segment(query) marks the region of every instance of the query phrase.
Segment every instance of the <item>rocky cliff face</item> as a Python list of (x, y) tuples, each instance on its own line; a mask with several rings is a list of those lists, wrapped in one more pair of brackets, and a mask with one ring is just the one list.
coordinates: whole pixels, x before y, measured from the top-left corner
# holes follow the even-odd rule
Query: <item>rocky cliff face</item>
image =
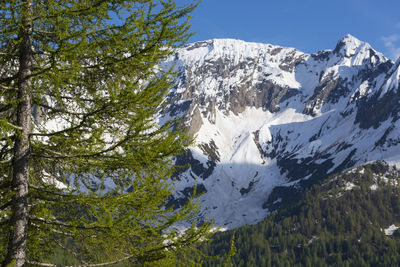
[(395, 64), (369, 45), (348, 34), (336, 44), (336, 48), (309, 55), (295, 49), (226, 39), (220, 40), (216, 39), (192, 44), (178, 51), (165, 65), (174, 64), (178, 74), (177, 83), (167, 99), (168, 103), (163, 115), (169, 117), (183, 116), (191, 134), (196, 137), (196, 143), (186, 154), (177, 158), (177, 164), (191, 163), (191, 167), (176, 174), (177, 190), (171, 204), (180, 204), (190, 195), (190, 191), (197, 183), (197, 189), (203, 193), (200, 199), (203, 214), (215, 219), (216, 224), (229, 228), (257, 222), (281, 204), (289, 200), (304, 188), (331, 174), (374, 160), (385, 160), (392, 163), (400, 162), (400, 93), (399, 89), (400, 71), (400, 59)]

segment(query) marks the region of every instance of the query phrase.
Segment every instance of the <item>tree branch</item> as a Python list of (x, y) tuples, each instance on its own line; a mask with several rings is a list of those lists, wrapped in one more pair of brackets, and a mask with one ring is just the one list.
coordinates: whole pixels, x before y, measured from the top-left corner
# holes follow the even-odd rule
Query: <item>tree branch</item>
[(78, 112), (72, 112), (68, 111), (64, 108), (58, 108), (52, 107), (48, 105), (41, 103), (37, 105), (46, 109), (48, 109), (52, 112), (58, 112), (65, 113), (71, 115), (82, 116), (86, 115), (86, 113)]
[[(56, 233), (66, 236), (71, 236), (69, 237), (75, 236), (71, 233), (67, 232), (58, 230), (48, 227), (46, 228), (45, 229), (45, 230), (49, 230), (55, 233)], [(39, 229), (44, 229), (41, 226), (32, 222), (30, 222), (31, 225)]]
[(108, 148), (91, 154), (83, 154), (69, 155), (63, 154), (59, 152), (44, 148), (44, 150), (53, 154), (58, 155), (58, 156), (45, 155), (34, 153), (30, 154), (35, 157), (46, 158), (58, 159), (67, 158), (91, 158), (97, 156), (99, 156), (105, 153), (112, 151), (123, 144), (124, 143), (129, 140), (130, 136), (130, 130), (129, 130), (125, 137), (121, 140)]
[(29, 135), (34, 136), (48, 136), (46, 137), (57, 135), (63, 133), (69, 132), (77, 129), (83, 126), (87, 119), (91, 116), (105, 109), (109, 104), (106, 104), (100, 108), (93, 111), (85, 114), (82, 119), (77, 125), (67, 128), (63, 130), (46, 134), (42, 133), (32, 133)]
[(12, 158), (11, 158), (7, 160), (0, 161), (0, 164), (6, 164), (11, 162), (12, 160)]
[[(59, 196), (64, 198), (68, 196), (68, 195), (52, 191), (46, 190), (45, 188), (41, 188), (33, 185), (29, 185), (29, 187), (38, 191), (50, 194)], [(55, 179), (57, 178), (53, 177), (51, 178)], [(76, 197), (75, 195), (74, 197)]]
[(77, 254), (77, 253), (63, 245), (59, 242), (57, 240), (53, 240), (59, 247), (67, 251), (75, 257), (75, 259), (76, 259), (81, 262), (85, 264), (86, 265), (88, 264), (85, 261), (81, 260)]
[(41, 266), (50, 267), (94, 267), (110, 265), (116, 264), (133, 258), (134, 256), (135, 255), (130, 255), (114, 261), (113, 261), (95, 264), (76, 265), (57, 265), (49, 263), (42, 263), (40, 262), (26, 260), (28, 261), (25, 261), (29, 264)]
[(58, 32), (52, 31), (39, 30), (35, 28), (32, 32), (35, 33), (46, 35), (56, 34)]
[(7, 121), (6, 124), (11, 127), (18, 130), (22, 131), (24, 128), (10, 123), (10, 122)]
[(9, 77), (5, 77), (0, 79), (0, 83), (3, 82), (9, 82), (17, 79), (18, 77), (18, 75), (16, 74), (14, 75)]
[(7, 181), (0, 184), (0, 189), (9, 188), (11, 186), (11, 182), (9, 181)]
[(8, 104), (4, 105), (0, 107), (0, 112), (6, 111), (10, 109), (11, 107), (12, 109), (12, 105)]
[(89, 7), (85, 7), (78, 9), (72, 9), (68, 10), (68, 9), (53, 13), (53, 14), (46, 16), (38, 16), (32, 19), (35, 21), (39, 19), (43, 19), (48, 20), (52, 18), (57, 18), (58, 16), (70, 13), (80, 13), (85, 11), (89, 11), (91, 8), (95, 8), (101, 5), (101, 4), (105, 2), (103, 0), (99, 0), (99, 1), (92, 3), (93, 4)]
[(11, 90), (15, 91), (18, 90), (14, 87), (11, 87), (0, 84), (0, 88), (3, 90)]
[(2, 210), (10, 206), (12, 202), (11, 200), (7, 202), (1, 206), (0, 205), (0, 210)]
[(31, 220), (36, 221), (51, 225), (55, 225), (64, 227), (81, 229), (85, 230), (102, 229), (107, 229), (110, 227), (106, 226), (91, 226), (73, 225), (68, 224), (58, 221), (52, 221), (41, 218), (31, 217), (28, 218)]

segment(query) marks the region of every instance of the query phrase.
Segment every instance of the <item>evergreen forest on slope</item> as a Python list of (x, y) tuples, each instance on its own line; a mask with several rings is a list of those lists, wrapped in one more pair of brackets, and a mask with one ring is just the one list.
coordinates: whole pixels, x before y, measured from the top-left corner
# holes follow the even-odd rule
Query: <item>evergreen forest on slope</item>
[[(234, 230), (216, 234), (211, 242), (202, 247), (203, 251), (210, 256), (202, 265), (207, 267), (224, 265), (243, 266), (400, 266), (400, 228), (390, 233), (384, 233), (391, 225), (400, 226), (400, 204), (399, 171), (394, 167), (388, 165), (384, 162), (376, 162), (353, 169), (341, 174), (331, 176), (305, 191), (301, 198), (274, 212), (263, 221), (255, 225), (247, 225)], [(226, 258), (234, 252), (233, 256)]]

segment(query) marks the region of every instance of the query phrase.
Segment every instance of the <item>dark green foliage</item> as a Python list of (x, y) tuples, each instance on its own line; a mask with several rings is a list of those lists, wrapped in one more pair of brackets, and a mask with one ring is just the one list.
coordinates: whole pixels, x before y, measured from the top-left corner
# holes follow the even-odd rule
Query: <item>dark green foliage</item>
[[(219, 233), (214, 236), (213, 240), (202, 248), (211, 255), (225, 255), (229, 249), (231, 237), (235, 236), (236, 253), (232, 259), (234, 266), (400, 266), (400, 238), (397, 230), (392, 236), (386, 236), (383, 230), (393, 224), (400, 227), (400, 175), (399, 171), (389, 168), (386, 164), (379, 162), (343, 174), (330, 177), (305, 192), (304, 196), (296, 203), (270, 215), (267, 219), (255, 225), (241, 227), (232, 232)], [(202, 266), (220, 266), (223, 260), (218, 258), (211, 258)], [(355, 186), (350, 190), (350, 182)]]
[[(18, 258), (17, 266), (52, 259), (82, 264), (125, 261), (129, 266), (174, 259), (183, 250), (205, 238), (209, 228), (209, 224), (195, 225), (196, 208), (192, 203), (178, 210), (164, 209), (173, 188), (168, 180), (175, 170), (172, 159), (188, 145), (188, 139), (183, 129), (171, 130), (175, 120), (159, 126), (155, 120), (161, 110), (173, 76), (172, 70), (161, 70), (157, 65), (190, 38), (188, 19), (197, 3), (178, 7), (174, 1), (138, 0), (127, 1), (113, 0), (14, 0), (0, 2), (0, 224), (0, 262), (7, 264)], [(182, 221), (194, 222), (183, 234), (175, 230), (173, 226)], [(115, 185), (112, 189), (104, 190), (110, 182)]]

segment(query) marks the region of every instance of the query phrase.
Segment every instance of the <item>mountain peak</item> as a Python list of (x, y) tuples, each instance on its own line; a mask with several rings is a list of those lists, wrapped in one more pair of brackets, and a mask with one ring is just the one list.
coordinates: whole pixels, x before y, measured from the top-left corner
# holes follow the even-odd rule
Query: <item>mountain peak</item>
[(366, 43), (361, 41), (355, 37), (349, 34), (348, 34), (339, 40), (334, 50), (335, 54), (340, 54), (346, 57), (351, 57), (355, 54), (359, 47), (360, 47), (364, 45), (369, 45)]
[(357, 38), (354, 36), (350, 34), (348, 34), (346, 35), (339, 40), (346, 43), (356, 43), (360, 44), (363, 42), (361, 41)]

